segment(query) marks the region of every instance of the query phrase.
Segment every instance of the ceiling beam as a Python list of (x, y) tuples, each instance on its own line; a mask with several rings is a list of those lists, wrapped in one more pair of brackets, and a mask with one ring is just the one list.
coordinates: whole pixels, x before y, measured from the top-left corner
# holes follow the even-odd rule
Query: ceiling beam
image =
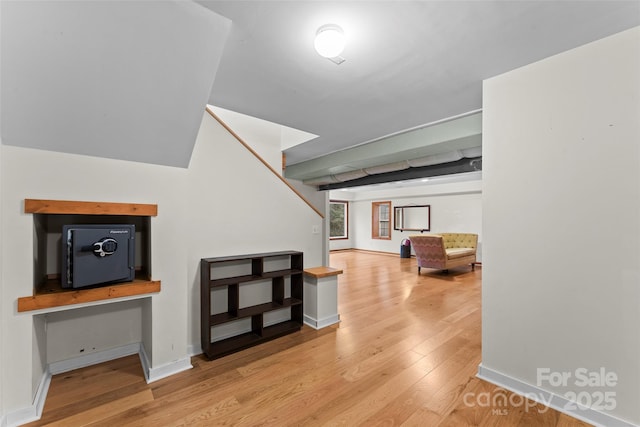
[(333, 153), (314, 159), (287, 166), (285, 177), (293, 179), (304, 180), (354, 171), (368, 167), (377, 166), (469, 148), (480, 147), (482, 143), (482, 112), (476, 112), (469, 115), (427, 126), (360, 145)]

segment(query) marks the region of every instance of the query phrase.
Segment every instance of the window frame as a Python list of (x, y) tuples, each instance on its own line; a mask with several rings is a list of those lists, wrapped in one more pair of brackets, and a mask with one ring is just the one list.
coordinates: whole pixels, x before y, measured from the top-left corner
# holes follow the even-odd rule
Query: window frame
[[(391, 240), (392, 236), (392, 223), (393, 225), (392, 216), (393, 212), (392, 210), (391, 201), (381, 201), (377, 202), (372, 202), (372, 239), (383, 240)], [(380, 219), (380, 206), (387, 206), (388, 218), (383, 220)], [(380, 222), (386, 222), (387, 226), (388, 236), (381, 235), (380, 230)]]
[[(349, 202), (344, 200), (337, 200), (331, 199), (329, 202), (330, 206), (329, 213), (329, 236), (330, 240), (349, 240)], [(331, 236), (331, 204), (339, 204), (344, 205), (344, 226), (345, 234), (342, 236)]]

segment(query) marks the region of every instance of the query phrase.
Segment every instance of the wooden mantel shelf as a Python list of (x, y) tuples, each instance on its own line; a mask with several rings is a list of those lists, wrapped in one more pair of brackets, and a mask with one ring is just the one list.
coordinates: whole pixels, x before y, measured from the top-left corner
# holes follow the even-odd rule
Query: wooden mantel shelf
[(59, 281), (53, 281), (33, 296), (22, 297), (18, 298), (18, 304), (17, 311), (22, 312), (46, 309), (62, 306), (85, 303), (118, 298), (135, 296), (160, 292), (161, 285), (161, 281), (145, 280), (139, 280), (137, 279), (132, 282), (122, 283), (87, 289), (61, 289)]
[(25, 199), (25, 213), (48, 214), (72, 214), (95, 215), (118, 215), (141, 216), (157, 216), (157, 204), (151, 204), (124, 203), (102, 202), (74, 201)]

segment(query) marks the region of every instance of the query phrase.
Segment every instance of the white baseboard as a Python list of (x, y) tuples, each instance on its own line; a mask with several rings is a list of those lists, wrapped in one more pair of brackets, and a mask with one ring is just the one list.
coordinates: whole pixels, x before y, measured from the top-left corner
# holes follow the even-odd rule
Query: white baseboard
[(138, 353), (140, 348), (140, 343), (134, 343), (128, 345), (84, 355), (61, 361), (50, 363), (47, 367), (43, 375), (37, 388), (32, 406), (8, 413), (2, 421), (2, 426), (10, 427), (17, 426), (40, 419), (44, 406), (51, 380), (52, 375), (58, 374), (85, 367), (126, 356)]
[(149, 383), (192, 368), (189, 356), (156, 368), (152, 368), (143, 346), (140, 342), (77, 357), (49, 364), (38, 386), (32, 405), (15, 411), (10, 412), (0, 419), (0, 427), (13, 427), (39, 420), (42, 414), (52, 375), (58, 374), (108, 361), (135, 354), (139, 354), (146, 382)]
[(319, 320), (311, 317), (307, 315), (304, 315), (303, 322), (307, 325), (317, 330), (340, 322), (340, 318), (339, 314), (336, 314)]
[(65, 360), (60, 361), (49, 364), (49, 372), (53, 375), (93, 365), (127, 356), (139, 353), (141, 346), (139, 342), (123, 346), (84, 355)]
[(39, 420), (41, 417), (51, 380), (51, 373), (47, 370), (43, 375), (37, 389), (32, 406), (8, 413), (1, 421), (0, 425), (3, 427), (12, 427), (22, 425), (31, 422)]
[(8, 413), (5, 418), (3, 422), (3, 426), (10, 427), (14, 427), (22, 425), (31, 422), (39, 420), (41, 416), (41, 412), (39, 415), (36, 410), (36, 405), (34, 405), (14, 411)]
[(32, 405), (17, 411), (10, 412), (0, 420), (0, 426), (5, 427), (10, 427), (17, 426), (39, 420), (41, 416), (51, 380), (51, 374), (47, 369), (43, 375), (37, 388), (35, 396)]
[(151, 364), (146, 352), (143, 344), (141, 343), (140, 342), (139, 355), (140, 361), (143, 369), (143, 373), (145, 377), (145, 381), (149, 384), (149, 373), (151, 368)]
[(36, 411), (37, 419), (40, 419), (43, 411), (47, 395), (51, 381), (52, 375), (49, 369), (47, 369), (42, 378), (38, 386), (34, 400), (34, 406)]
[(151, 383), (178, 373), (192, 368), (191, 361), (191, 357), (189, 356), (183, 358), (155, 368), (151, 368), (149, 360), (145, 351), (144, 346), (140, 345), (140, 350), (139, 354), (145, 377), (147, 383)]
[[(599, 427), (640, 427), (640, 426), (617, 418), (604, 412), (586, 407), (580, 406), (566, 398), (543, 389), (539, 387), (519, 380), (494, 370), (487, 368), (480, 364), (478, 368), (477, 377), (484, 380), (520, 395), (550, 407), (558, 411), (583, 421)], [(577, 409), (566, 409), (575, 407)]]

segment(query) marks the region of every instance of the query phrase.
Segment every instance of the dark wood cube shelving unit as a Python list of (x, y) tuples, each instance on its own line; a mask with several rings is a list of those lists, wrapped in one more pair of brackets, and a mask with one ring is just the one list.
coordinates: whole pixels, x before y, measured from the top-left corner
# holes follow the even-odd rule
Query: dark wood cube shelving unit
[[(209, 359), (215, 359), (278, 337), (301, 330), (303, 320), (303, 253), (296, 251), (282, 251), (265, 253), (201, 259), (201, 339), (202, 349)], [(253, 282), (264, 282), (270, 278), (271, 301), (245, 307), (241, 299), (240, 286)], [(247, 318), (251, 318), (251, 331), (212, 342), (212, 327)], [(226, 287), (227, 293), (226, 312), (212, 314), (213, 299), (212, 289)], [(291, 308), (290, 319), (265, 327), (263, 314), (285, 308)], [(211, 273), (226, 266), (244, 264), (250, 269), (250, 273), (226, 277)], [(288, 257), (288, 268), (276, 270), (265, 270), (265, 261), (272, 259), (284, 260)], [(290, 297), (285, 295), (285, 280), (290, 277)]]

